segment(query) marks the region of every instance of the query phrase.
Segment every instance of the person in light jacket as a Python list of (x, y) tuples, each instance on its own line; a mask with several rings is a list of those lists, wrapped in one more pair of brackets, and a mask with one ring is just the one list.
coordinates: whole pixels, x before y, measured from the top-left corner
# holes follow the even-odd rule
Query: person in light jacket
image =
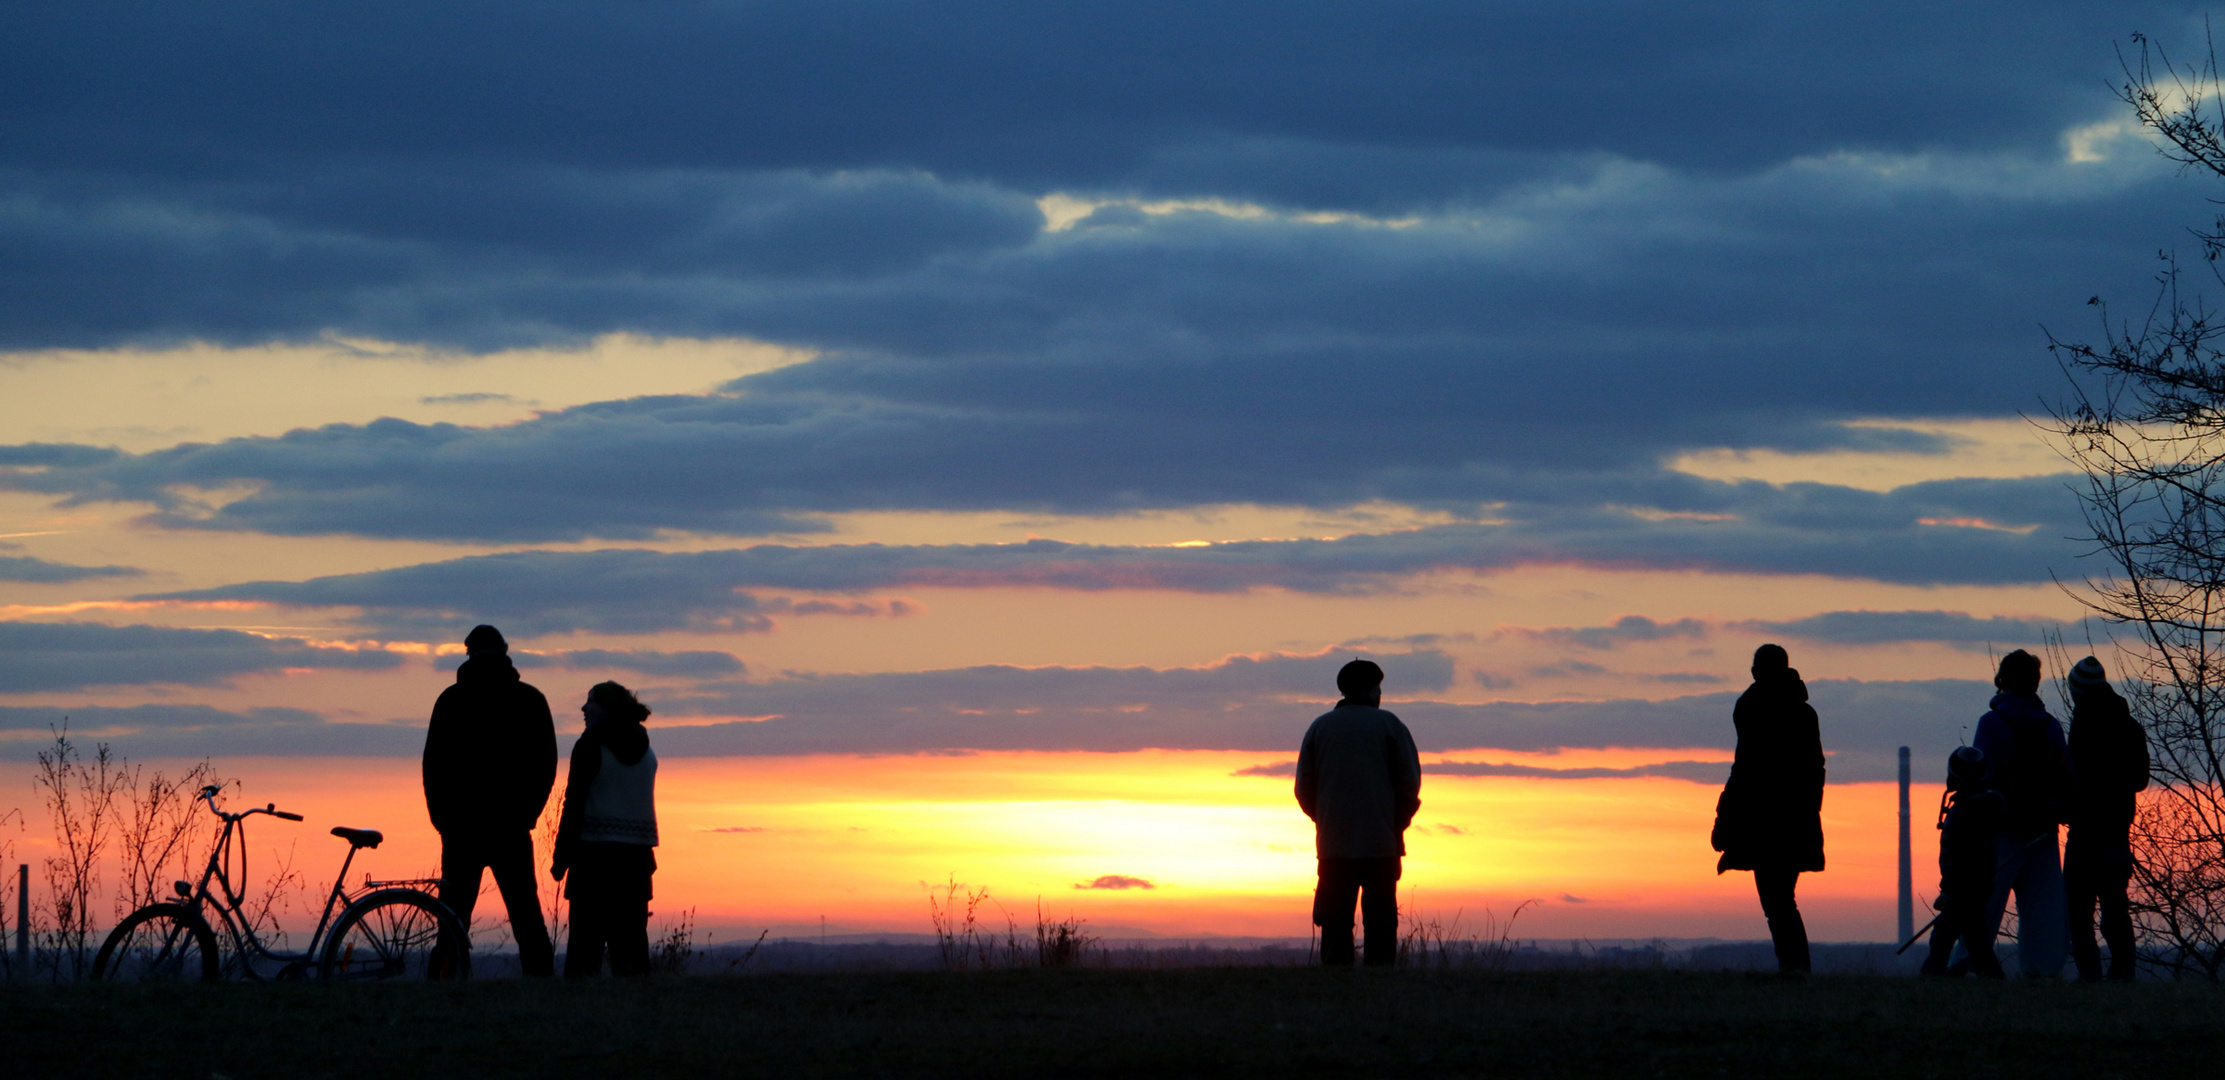
[(1354, 660), (1339, 671), (1336, 682), (1343, 697), (1331, 711), (1317, 718), (1304, 736), (1297, 765), (1295, 796), (1302, 810), (1315, 822), (1318, 877), (1312, 921), (1321, 928), (1321, 955), (1324, 966), (1350, 966), (1354, 961), (1353, 916), (1356, 902), (1363, 904), (1366, 966), (1395, 965), (1398, 943), (1397, 885), (1405, 852), (1403, 834), (1418, 810), (1421, 775), (1417, 750), (1409, 731), (1396, 715), (1379, 707), (1383, 671), (1371, 661)]
[(1753, 683), (1735, 703), (1733, 717), (1737, 740), (1732, 772), (1719, 799), (1711, 845), (1721, 853), (1717, 871), (1751, 870), (1781, 972), (1804, 973), (1811, 969), (1809, 942), (1795, 896), (1798, 874), (1825, 869), (1824, 844), (1819, 815), (1826, 781), (1818, 715), (1808, 703), (1808, 690), (1783, 647), (1766, 643), (1756, 650), (1751, 668)]
[(596, 976), (607, 948), (612, 973), (624, 977), (649, 973), (647, 924), (658, 840), (654, 791), (657, 761), (643, 723), (652, 711), (619, 683), (606, 681), (593, 686), (581, 711), (587, 727), (573, 748), (551, 873), (565, 884), (565, 896), (571, 903), (570, 940), (564, 966), (566, 978)]

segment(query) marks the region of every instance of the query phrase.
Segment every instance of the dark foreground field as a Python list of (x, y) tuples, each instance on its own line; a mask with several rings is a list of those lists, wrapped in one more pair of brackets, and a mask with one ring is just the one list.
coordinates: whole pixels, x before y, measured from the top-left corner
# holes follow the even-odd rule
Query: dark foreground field
[(460, 985), (0, 988), (0, 1072), (12, 1077), (257, 1078), (472, 1076), (1029, 1076), (1048, 1075), (1941, 1076), (2212, 1076), (2225, 1046), (2225, 994), (2205, 985), (1935, 984), (1883, 977), (1822, 977), (1796, 984), (1754, 974), (1677, 972), (1381, 973), (1282, 968), (780, 975), (570, 984), (493, 980)]

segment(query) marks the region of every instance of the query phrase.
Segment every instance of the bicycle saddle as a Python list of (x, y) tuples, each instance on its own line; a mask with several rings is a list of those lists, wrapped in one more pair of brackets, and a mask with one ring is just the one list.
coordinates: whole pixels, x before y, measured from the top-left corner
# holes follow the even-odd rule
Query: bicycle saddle
[(334, 827), (331, 831), (331, 835), (348, 840), (354, 849), (375, 848), (384, 840), (380, 831), (342, 827)]

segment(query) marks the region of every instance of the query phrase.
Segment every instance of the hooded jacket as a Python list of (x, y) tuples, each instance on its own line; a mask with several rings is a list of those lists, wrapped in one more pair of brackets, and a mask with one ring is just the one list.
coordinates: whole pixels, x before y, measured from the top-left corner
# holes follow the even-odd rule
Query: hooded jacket
[(2002, 794), (2007, 805), (2004, 828), (2008, 834), (2027, 839), (2049, 831), (2068, 818), (2076, 782), (2063, 729), (2035, 693), (1998, 692), (1976, 728), (1972, 745), (1985, 754), (1988, 764), (1987, 785)]
[(538, 822), (554, 783), (557, 751), (553, 720), (542, 692), (524, 682), (506, 654), (471, 655), (457, 671), (455, 684), (444, 690), (435, 703), (427, 733), (422, 769), (427, 808), (435, 828), (445, 835), (532, 830)]
[(1821, 745), (1819, 720), (1798, 671), (1789, 668), (1754, 682), (1733, 707), (1737, 742), (1732, 772), (1719, 798), (1711, 845), (1722, 853), (1717, 869), (1821, 871), (1826, 867), (1820, 815), (1825, 779), (1825, 761)]

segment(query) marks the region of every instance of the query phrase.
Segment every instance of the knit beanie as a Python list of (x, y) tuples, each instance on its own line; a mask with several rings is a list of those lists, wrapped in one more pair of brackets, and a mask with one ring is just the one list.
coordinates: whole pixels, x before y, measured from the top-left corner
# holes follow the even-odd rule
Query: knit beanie
[(1972, 746), (1963, 746), (1951, 753), (1948, 764), (1948, 786), (1956, 790), (1964, 790), (1974, 783), (1982, 781), (1986, 774), (1987, 766), (1985, 754)]
[(2072, 667), (2068, 674), (2068, 681), (2073, 691), (2085, 691), (2107, 686), (2107, 681), (2103, 665), (2095, 656), (2088, 656)]
[(485, 654), (503, 655), (507, 653), (507, 642), (501, 633), (494, 626), (482, 624), (474, 628), (466, 637), (464, 643), (467, 653), (472, 655)]

